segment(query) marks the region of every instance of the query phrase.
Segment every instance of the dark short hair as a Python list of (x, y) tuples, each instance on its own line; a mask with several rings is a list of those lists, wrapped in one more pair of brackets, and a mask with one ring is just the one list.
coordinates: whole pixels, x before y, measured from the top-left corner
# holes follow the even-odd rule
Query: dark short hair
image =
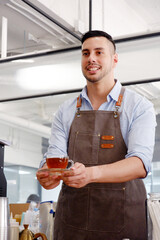
[(26, 202), (28, 203), (32, 202), (32, 201), (37, 203), (40, 202), (40, 197), (38, 195), (34, 194), (30, 194), (28, 197)]
[(94, 37), (104, 37), (108, 39), (113, 45), (114, 46), (114, 50), (116, 50), (116, 46), (114, 41), (112, 37), (112, 36), (107, 33), (103, 31), (97, 30), (91, 30), (93, 31), (89, 31), (87, 32), (83, 35), (81, 41), (83, 45), (83, 43), (84, 41), (89, 38)]

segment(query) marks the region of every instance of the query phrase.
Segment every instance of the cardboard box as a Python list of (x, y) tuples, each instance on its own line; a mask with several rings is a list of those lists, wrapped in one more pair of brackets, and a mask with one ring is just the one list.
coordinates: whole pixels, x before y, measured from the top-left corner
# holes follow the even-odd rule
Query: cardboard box
[(12, 211), (13, 217), (17, 214), (22, 214), (22, 213), (27, 211), (29, 207), (29, 203), (16, 203), (12, 204), (9, 204), (10, 210), (10, 215)]

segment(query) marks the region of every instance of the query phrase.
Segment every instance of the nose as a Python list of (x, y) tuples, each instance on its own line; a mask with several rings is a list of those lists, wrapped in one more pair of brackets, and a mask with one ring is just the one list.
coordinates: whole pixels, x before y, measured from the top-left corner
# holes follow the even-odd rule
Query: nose
[(92, 53), (91, 52), (88, 58), (88, 62), (90, 63), (92, 63), (96, 62), (95, 57), (96, 56)]

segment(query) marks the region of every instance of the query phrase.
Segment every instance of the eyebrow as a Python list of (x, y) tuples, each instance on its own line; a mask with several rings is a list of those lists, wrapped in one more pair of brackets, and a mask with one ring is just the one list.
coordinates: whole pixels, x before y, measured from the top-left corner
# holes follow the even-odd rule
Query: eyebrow
[[(95, 50), (104, 50), (104, 48), (100, 47), (98, 48), (93, 49)], [(89, 49), (83, 49), (82, 52), (89, 51)]]

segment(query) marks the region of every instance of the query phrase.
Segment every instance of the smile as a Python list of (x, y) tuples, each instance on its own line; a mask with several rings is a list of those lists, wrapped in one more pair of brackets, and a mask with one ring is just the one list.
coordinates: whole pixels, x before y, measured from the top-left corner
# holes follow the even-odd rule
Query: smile
[(96, 71), (100, 69), (100, 67), (98, 66), (87, 66), (87, 70), (90, 71)]

